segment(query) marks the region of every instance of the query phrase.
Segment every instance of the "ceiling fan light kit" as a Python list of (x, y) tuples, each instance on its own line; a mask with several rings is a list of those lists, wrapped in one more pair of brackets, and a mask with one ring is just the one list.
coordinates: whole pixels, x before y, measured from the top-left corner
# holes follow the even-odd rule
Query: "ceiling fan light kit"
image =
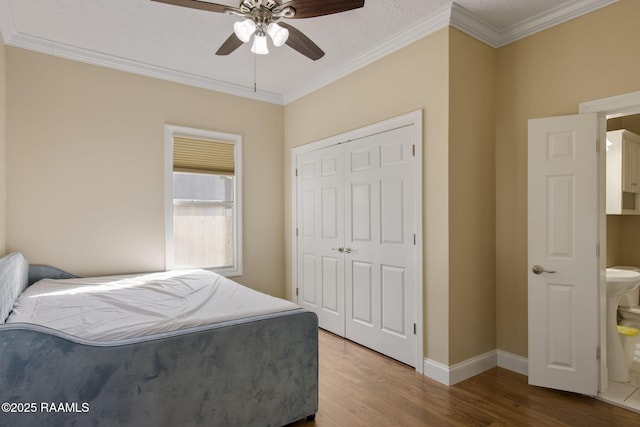
[(268, 47), (267, 44), (267, 37), (263, 35), (255, 35), (253, 44), (251, 48), (251, 52), (252, 52), (259, 55), (265, 55), (269, 53)]
[(282, 27), (276, 23), (272, 21), (267, 28), (267, 32), (271, 38), (273, 42), (274, 46), (279, 47), (285, 44), (289, 36), (289, 31), (285, 28)]
[(244, 43), (248, 42), (251, 38), (251, 36), (255, 33), (256, 29), (256, 25), (253, 20), (249, 19), (245, 19), (245, 20), (237, 22), (233, 25), (235, 35)]
[(242, 0), (238, 8), (222, 5), (201, 0), (152, 0), (152, 1), (212, 12), (225, 13), (246, 18), (233, 24), (233, 32), (217, 51), (215, 55), (227, 55), (231, 53), (244, 43), (249, 42), (252, 36), (254, 40), (251, 49), (253, 53), (263, 55), (268, 54), (267, 33), (275, 46), (279, 47), (285, 44), (312, 60), (317, 60), (324, 56), (324, 52), (312, 41), (300, 31), (290, 25), (283, 22), (278, 23), (282, 18), (291, 19), (309, 18), (344, 12), (363, 7), (365, 0)]
[(245, 20), (234, 23), (234, 34), (244, 43), (250, 42), (251, 36), (255, 35), (251, 51), (257, 54), (268, 54), (267, 40), (266, 35), (267, 33), (271, 38), (274, 46), (279, 47), (285, 44), (289, 35), (289, 31), (286, 29), (273, 22), (268, 24), (266, 34), (264, 28), (266, 24), (260, 23), (256, 25), (254, 21), (250, 19), (245, 19)]

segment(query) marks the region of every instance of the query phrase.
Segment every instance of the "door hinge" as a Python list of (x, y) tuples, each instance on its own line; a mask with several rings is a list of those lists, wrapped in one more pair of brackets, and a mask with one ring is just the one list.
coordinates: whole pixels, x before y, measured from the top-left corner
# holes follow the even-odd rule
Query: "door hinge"
[(599, 361), (600, 361), (601, 355), (601, 349), (602, 348), (598, 347), (596, 349), (596, 360)]
[(417, 326), (415, 322), (413, 325), (413, 334), (416, 335), (417, 331)]
[(412, 145), (412, 156), (416, 157), (415, 156), (415, 154), (416, 148), (415, 150), (415, 145), (416, 144)]
[(416, 234), (413, 234), (413, 244), (416, 245)]
[(601, 255), (599, 253), (599, 244), (600, 243), (596, 244), (596, 256), (597, 256)]
[(298, 237), (298, 229), (296, 226), (295, 234), (296, 232), (296, 237)]
[(300, 295), (299, 294), (299, 288), (296, 288), (296, 296)]
[(599, 152), (600, 150), (600, 146), (599, 141), (600, 140), (596, 139), (596, 152)]
[(295, 171), (295, 175), (297, 178), (298, 174), (298, 170), (296, 167)]

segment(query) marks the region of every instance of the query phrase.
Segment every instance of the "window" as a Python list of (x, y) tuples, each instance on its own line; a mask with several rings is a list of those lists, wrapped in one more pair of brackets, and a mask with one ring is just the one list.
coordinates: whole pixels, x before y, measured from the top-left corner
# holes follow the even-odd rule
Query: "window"
[(237, 135), (166, 125), (165, 130), (166, 158), (166, 269), (207, 268), (226, 276), (237, 276), (242, 274), (241, 243), (241, 137)]

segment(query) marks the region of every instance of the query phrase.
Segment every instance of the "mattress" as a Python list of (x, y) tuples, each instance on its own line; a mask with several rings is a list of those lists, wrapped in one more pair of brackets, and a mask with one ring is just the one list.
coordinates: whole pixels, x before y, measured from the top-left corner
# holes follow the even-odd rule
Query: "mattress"
[(298, 309), (296, 304), (255, 291), (217, 274), (206, 270), (179, 270), (158, 273), (56, 280), (44, 279), (27, 288), (16, 301), (7, 323), (24, 322), (48, 327), (82, 338), (95, 341), (113, 341), (144, 336), (181, 329), (266, 314)]

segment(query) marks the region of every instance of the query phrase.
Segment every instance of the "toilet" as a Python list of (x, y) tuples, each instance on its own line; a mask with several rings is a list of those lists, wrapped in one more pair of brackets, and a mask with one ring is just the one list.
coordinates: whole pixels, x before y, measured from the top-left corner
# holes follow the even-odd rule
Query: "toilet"
[[(620, 297), (618, 305), (619, 306), (618, 313), (623, 318), (619, 320), (618, 324), (639, 329), (640, 329), (640, 288), (639, 288), (631, 292), (624, 294)], [(610, 268), (638, 271), (640, 272), (640, 268), (628, 266), (616, 266)]]
[[(618, 307), (618, 317), (619, 315), (618, 325), (640, 329), (640, 287), (631, 292), (622, 295), (619, 300)], [(640, 268), (629, 266), (616, 266), (611, 268), (636, 271), (640, 272)], [(627, 359), (632, 363), (633, 361), (633, 356)]]

